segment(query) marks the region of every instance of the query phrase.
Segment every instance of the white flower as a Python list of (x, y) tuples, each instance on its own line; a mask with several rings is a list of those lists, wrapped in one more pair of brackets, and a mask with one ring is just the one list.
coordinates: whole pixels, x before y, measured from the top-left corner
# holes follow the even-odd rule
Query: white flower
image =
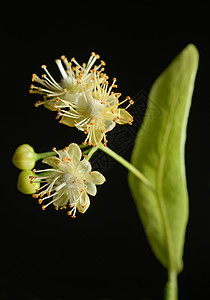
[(36, 194), (33, 195), (34, 198), (40, 198), (39, 201), (40, 204), (48, 200), (51, 200), (46, 204), (42, 205), (43, 210), (48, 206), (53, 203), (56, 209), (69, 207), (71, 209), (66, 213), (75, 219), (76, 209), (83, 214), (87, 210), (90, 204), (90, 200), (88, 194), (94, 196), (95, 196), (97, 191), (96, 185), (104, 184), (105, 178), (99, 171), (91, 171), (91, 163), (85, 159), (81, 160), (82, 154), (81, 150), (77, 144), (71, 143), (69, 146), (58, 152), (54, 147), (53, 150), (59, 155), (46, 158), (42, 161), (53, 168), (42, 170), (33, 170), (34, 174), (40, 172), (44, 172), (42, 176), (35, 175), (31, 177), (31, 182), (36, 182), (45, 183), (42, 187), (38, 189)]
[[(105, 69), (101, 66), (105, 66), (105, 62), (101, 60), (99, 66), (94, 66), (96, 60), (101, 57), (93, 52), (92, 52), (87, 64), (83, 63), (82, 66), (73, 58), (72, 58), (70, 63), (65, 56), (61, 56), (61, 60), (57, 58), (55, 61), (58, 67), (61, 74), (61, 82), (57, 83), (47, 69), (46, 65), (41, 65), (46, 74), (42, 75), (43, 79), (40, 78), (35, 74), (32, 75), (32, 82), (37, 82), (44, 87), (35, 86), (33, 83), (31, 86), (29, 92), (35, 94), (40, 94), (44, 96), (44, 101), (37, 101), (35, 104), (36, 107), (43, 104), (47, 108), (51, 110), (57, 110), (54, 106), (56, 103), (56, 98), (58, 97), (64, 100), (69, 101), (81, 92), (84, 87), (87, 89), (91, 87), (91, 80), (92, 74), (90, 71), (93, 66), (96, 71), (100, 70), (100, 74), (101, 78), (105, 75), (101, 73)], [(72, 66), (73, 62), (76, 66)], [(65, 65), (66, 69), (62, 66)]]
[[(105, 146), (107, 142), (106, 133), (113, 129), (117, 123), (122, 125), (127, 123), (132, 125), (133, 117), (125, 110), (134, 102), (128, 95), (125, 100), (119, 102), (118, 98), (119, 98), (121, 94), (112, 92), (112, 88), (115, 87), (116, 78), (113, 79), (113, 82), (110, 88), (106, 77), (104, 78), (102, 83), (97, 71), (93, 70), (92, 83), (92, 89), (82, 89), (82, 94), (76, 94), (74, 100), (72, 97), (71, 101), (67, 101), (61, 98), (57, 99), (58, 105), (56, 105), (58, 112), (58, 116), (62, 116), (60, 123), (73, 127), (74, 126), (78, 129), (83, 131), (87, 136), (84, 142), (84, 144), (88, 143), (94, 146), (98, 145), (103, 139)], [(124, 108), (119, 108), (120, 105), (129, 100), (129, 104)]]

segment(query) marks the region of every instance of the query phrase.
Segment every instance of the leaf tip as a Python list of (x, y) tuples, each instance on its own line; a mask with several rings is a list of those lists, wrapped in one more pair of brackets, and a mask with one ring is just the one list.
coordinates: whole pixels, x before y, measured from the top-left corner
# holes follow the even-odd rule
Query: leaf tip
[(187, 52), (193, 56), (198, 60), (199, 58), (199, 52), (196, 46), (192, 43), (191, 43), (187, 45), (185, 49)]

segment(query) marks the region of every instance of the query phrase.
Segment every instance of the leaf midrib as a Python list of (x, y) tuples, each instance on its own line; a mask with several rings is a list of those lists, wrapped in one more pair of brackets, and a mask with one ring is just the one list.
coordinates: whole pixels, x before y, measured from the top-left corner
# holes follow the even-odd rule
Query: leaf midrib
[(175, 87), (172, 92), (171, 99), (172, 97), (171, 107), (169, 111), (168, 117), (166, 122), (163, 139), (162, 146), (160, 151), (160, 155), (158, 168), (157, 185), (157, 196), (159, 201), (161, 216), (162, 214), (163, 223), (165, 231), (166, 236), (166, 240), (168, 252), (169, 264), (169, 269), (172, 270), (176, 270), (176, 267), (174, 263), (175, 262), (174, 258), (175, 254), (174, 244), (171, 232), (171, 229), (169, 221), (164, 198), (162, 186), (163, 180), (162, 181), (164, 168), (165, 167), (166, 151), (172, 126), (172, 122), (177, 103), (178, 103), (178, 96), (176, 92), (177, 90), (177, 82), (178, 78), (176, 78), (176, 82), (173, 87)]

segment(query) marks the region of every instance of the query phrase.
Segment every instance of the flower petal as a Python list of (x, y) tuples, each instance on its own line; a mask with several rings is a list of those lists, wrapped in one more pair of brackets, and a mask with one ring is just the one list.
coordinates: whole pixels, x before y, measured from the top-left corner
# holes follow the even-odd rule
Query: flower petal
[(87, 189), (86, 192), (91, 195), (94, 196), (95, 196), (97, 192), (96, 185), (92, 183), (87, 181), (86, 184)]
[(71, 143), (69, 146), (69, 149), (67, 150), (69, 155), (72, 160), (78, 160), (78, 161), (80, 160), (82, 156), (82, 152), (79, 146), (75, 143)]
[(133, 121), (133, 117), (124, 109), (117, 109), (117, 114), (119, 118), (117, 118), (116, 123), (117, 123), (121, 125), (128, 123)]
[(54, 156), (49, 156), (51, 157), (44, 158), (42, 161), (42, 162), (51, 166), (55, 168), (58, 168), (58, 162), (60, 161), (58, 157)]
[(58, 103), (56, 101), (57, 97), (53, 97), (49, 100), (46, 99), (49, 99), (44, 96), (44, 101), (45, 99), (44, 103), (44, 107), (52, 111), (56, 111), (57, 109), (53, 106)]
[(81, 176), (82, 175), (85, 179), (88, 174), (89, 176), (89, 171), (90, 173), (92, 168), (90, 162), (84, 159), (83, 160), (79, 162), (76, 168), (76, 170), (77, 174)]
[(58, 207), (67, 205), (68, 201), (68, 198), (66, 193), (65, 193), (59, 198), (57, 194), (54, 198), (53, 196), (54, 201), (57, 197), (59, 199), (57, 200), (54, 202), (53, 201), (54, 206), (57, 206)]
[(69, 117), (63, 116), (62, 116), (61, 120), (59, 122), (62, 124), (72, 127), (74, 127), (75, 123), (74, 124), (74, 119)]
[(89, 173), (87, 178), (86, 178), (88, 182), (90, 182), (96, 185), (100, 185), (104, 183), (106, 180), (105, 178), (100, 172), (96, 171), (92, 171), (90, 176), (90, 174)]
[[(105, 128), (105, 132), (108, 132), (112, 130), (116, 125), (116, 123), (112, 120), (106, 120), (105, 118), (104, 122)], [(113, 120), (113, 117), (112, 118)]]
[(95, 146), (99, 144), (102, 140), (104, 136), (104, 134), (105, 126), (103, 121), (99, 119), (98, 121), (96, 118), (95, 122), (96, 123), (92, 125), (90, 129), (91, 131), (89, 140), (91, 144), (91, 145)]
[(84, 193), (81, 198), (80, 202), (77, 204), (77, 208), (80, 213), (85, 213), (88, 208), (90, 204), (90, 200), (88, 195), (86, 194), (88, 193)]

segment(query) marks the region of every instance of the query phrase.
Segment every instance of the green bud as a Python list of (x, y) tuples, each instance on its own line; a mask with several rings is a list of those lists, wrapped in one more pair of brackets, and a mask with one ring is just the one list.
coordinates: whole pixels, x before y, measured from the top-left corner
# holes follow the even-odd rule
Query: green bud
[(30, 145), (26, 144), (21, 144), (16, 150), (13, 156), (12, 161), (16, 167), (22, 170), (30, 170), (34, 168), (36, 160), (35, 159), (35, 154), (34, 150)]
[(32, 182), (31, 178), (32, 179), (34, 175), (33, 171), (29, 170), (23, 170), (19, 175), (17, 185), (18, 190), (23, 193), (26, 194), (32, 194), (36, 193), (36, 190), (39, 189), (40, 185), (39, 181), (38, 183)]

